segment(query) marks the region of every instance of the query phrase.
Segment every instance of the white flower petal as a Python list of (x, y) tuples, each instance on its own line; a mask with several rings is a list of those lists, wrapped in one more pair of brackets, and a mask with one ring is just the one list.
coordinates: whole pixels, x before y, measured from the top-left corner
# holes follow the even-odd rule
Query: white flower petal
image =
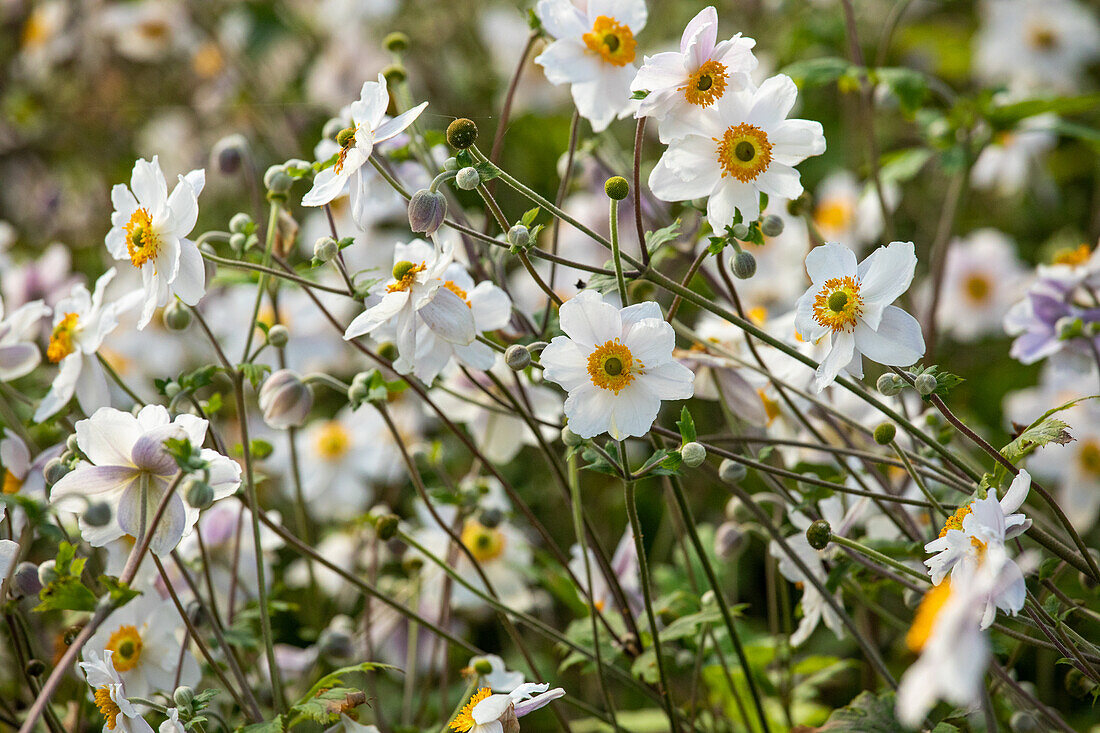
[(857, 323), (854, 334), (856, 346), (861, 353), (877, 363), (892, 366), (909, 366), (919, 360), (924, 354), (925, 346), (920, 325), (912, 316), (896, 306), (889, 306), (884, 311), (877, 330), (873, 330), (863, 322)]

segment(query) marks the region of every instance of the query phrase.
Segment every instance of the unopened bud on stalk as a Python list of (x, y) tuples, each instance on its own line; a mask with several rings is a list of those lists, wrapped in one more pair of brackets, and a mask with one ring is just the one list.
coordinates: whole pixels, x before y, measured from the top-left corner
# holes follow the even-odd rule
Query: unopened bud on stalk
[(684, 464), (690, 468), (695, 468), (701, 465), (706, 459), (707, 452), (703, 445), (695, 441), (691, 441), (683, 445), (680, 452)]
[(293, 184), (293, 181), (287, 173), (283, 165), (273, 165), (267, 169), (263, 178), (263, 182), (266, 188), (271, 192), (277, 194), (284, 194), (288, 192)]
[(728, 560), (735, 556), (745, 543), (744, 533), (736, 522), (726, 521), (719, 525), (715, 533), (714, 543), (715, 555), (724, 560)]
[(406, 50), (410, 44), (410, 38), (404, 33), (396, 31), (388, 34), (383, 41), (383, 45), (386, 50), (396, 53)]
[(166, 328), (171, 331), (183, 331), (189, 327), (192, 318), (190, 309), (178, 300), (172, 300), (164, 309), (162, 314), (163, 322)]
[(455, 149), (464, 150), (474, 145), (478, 137), (478, 130), (476, 124), (471, 120), (467, 118), (458, 118), (450, 123), (446, 132), (446, 136), (448, 144)]
[(39, 677), (46, 672), (46, 665), (42, 660), (35, 658), (31, 658), (26, 662), (25, 669), (28, 676), (33, 677)]
[(478, 520), (480, 524), (487, 528), (492, 529), (500, 525), (504, 518), (503, 513), (499, 508), (494, 507), (486, 509), (480, 513)]
[(47, 486), (52, 486), (56, 483), (68, 473), (70, 469), (60, 458), (56, 457), (47, 462), (43, 469), (43, 473)]
[(181, 686), (176, 688), (173, 694), (173, 700), (177, 707), (188, 710), (190, 710), (194, 697), (194, 692), (192, 688), (188, 686)]
[(629, 194), (629, 184), (625, 178), (621, 176), (615, 176), (608, 179), (605, 183), (605, 193), (611, 199), (618, 201), (624, 200)]
[(383, 515), (376, 520), (375, 527), (379, 539), (386, 541), (390, 540), (396, 535), (399, 525), (399, 517), (393, 513)]
[(39, 578), (38, 567), (33, 563), (28, 561), (24, 561), (17, 566), (12, 577), (12, 586), (15, 592), (25, 597), (34, 597), (38, 595), (42, 588)]
[(761, 222), (761, 230), (764, 235), (768, 237), (775, 237), (780, 235), (784, 229), (784, 223), (782, 219), (775, 215), (767, 215)]
[(916, 377), (914, 381), (914, 386), (919, 394), (923, 396), (931, 395), (937, 387), (937, 378), (932, 374), (925, 373)]
[(231, 248), (235, 253), (240, 254), (243, 252), (247, 242), (247, 238), (245, 234), (239, 232), (231, 234), (229, 240), (229, 244)]
[(731, 269), (735, 277), (742, 279), (748, 279), (754, 276), (757, 266), (755, 257), (747, 251), (742, 250), (736, 254), (731, 264)]
[(888, 445), (893, 441), (896, 435), (896, 427), (893, 423), (887, 422), (882, 422), (874, 429), (873, 436), (876, 443), (880, 445)]
[(807, 541), (811, 547), (817, 550), (823, 550), (830, 542), (832, 538), (831, 527), (828, 521), (820, 519), (811, 523), (806, 532)]
[(246, 213), (242, 212), (238, 212), (229, 220), (229, 231), (234, 234), (241, 233), (243, 234), (245, 230), (253, 221), (251, 217)]
[(427, 189), (420, 189), (411, 198), (408, 205), (408, 217), (411, 230), (415, 233), (431, 234), (437, 230), (443, 222), (447, 213), (447, 202), (445, 196), (440, 192)]
[(525, 346), (518, 344), (513, 344), (507, 348), (504, 355), (506, 363), (511, 369), (518, 372), (527, 368), (531, 363), (531, 354)]
[(885, 396), (894, 396), (900, 393), (903, 387), (903, 382), (897, 375), (890, 373), (885, 373), (880, 376), (876, 383), (876, 387), (879, 392)]
[(214, 500), (214, 492), (212, 487), (206, 482), (200, 479), (190, 479), (187, 483), (185, 488), (184, 495), (188, 504), (193, 507), (202, 510), (208, 509), (212, 504)]
[(514, 247), (521, 248), (526, 248), (530, 241), (530, 231), (524, 224), (516, 224), (510, 228), (507, 234), (507, 242)]
[(486, 658), (480, 658), (473, 665), (473, 669), (479, 676), (485, 676), (492, 673), (492, 664)]
[(719, 476), (725, 483), (735, 484), (744, 480), (747, 475), (747, 468), (742, 464), (727, 458), (722, 461), (719, 467)]
[(276, 429), (282, 429), (301, 426), (305, 421), (313, 405), (313, 393), (297, 372), (287, 369), (280, 369), (269, 376), (264, 382), (259, 393), (258, 400), (266, 425)]
[(215, 143), (211, 152), (211, 159), (214, 166), (224, 175), (231, 175), (237, 173), (240, 169), (248, 147), (247, 140), (241, 135), (235, 133), (222, 138)]
[(110, 522), (112, 515), (110, 506), (104, 502), (101, 501), (90, 504), (82, 515), (84, 523), (92, 527), (101, 527), (105, 526)]
[(267, 335), (267, 339), (270, 344), (277, 348), (282, 348), (286, 346), (289, 340), (289, 332), (285, 325), (279, 324), (270, 327)]
[(390, 64), (381, 71), (389, 85), (395, 85), (404, 82), (407, 78), (407, 69), (401, 64)]
[(568, 447), (574, 447), (580, 445), (584, 439), (582, 438), (566, 426), (562, 430), (561, 434), (563, 443)]
[(46, 587), (53, 581), (58, 579), (59, 575), (56, 570), (56, 562), (53, 560), (46, 560), (38, 566), (38, 575), (39, 583), (42, 587)]
[(330, 236), (322, 236), (316, 240), (313, 252), (316, 259), (321, 262), (329, 262), (337, 256), (340, 250), (337, 242)]
[(742, 222), (733, 225), (731, 229), (731, 233), (734, 238), (742, 241), (748, 238), (750, 231), (750, 227)]
[(472, 167), (465, 167), (458, 171), (455, 178), (455, 182), (458, 187), (463, 190), (472, 190), (478, 187), (481, 181), (478, 171)]
[(443, 164), (443, 171), (457, 171), (459, 168), (459, 164), (457, 158), (453, 156), (446, 158)]

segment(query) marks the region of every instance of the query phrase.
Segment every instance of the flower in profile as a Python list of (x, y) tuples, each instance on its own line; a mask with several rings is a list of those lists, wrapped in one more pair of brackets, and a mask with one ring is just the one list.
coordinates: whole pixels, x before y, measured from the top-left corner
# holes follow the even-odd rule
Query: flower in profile
[(827, 335), (831, 336), (831, 348), (816, 370), (813, 388), (819, 392), (832, 383), (842, 370), (857, 377), (863, 376), (862, 356), (884, 365), (909, 366), (923, 355), (925, 347), (919, 323), (902, 309), (890, 304), (908, 289), (915, 271), (916, 259), (913, 242), (894, 242), (875, 250), (857, 266), (855, 254), (849, 249), (835, 242), (816, 247), (806, 256), (806, 270), (811, 280), (811, 287), (797, 300), (795, 329), (803, 340), (815, 341)]
[(281, 369), (268, 376), (259, 392), (258, 401), (265, 423), (272, 428), (281, 429), (292, 427), (300, 427), (305, 421), (313, 405), (312, 391), (299, 374), (289, 369)]
[(91, 294), (83, 284), (76, 285), (68, 298), (59, 301), (54, 309), (53, 325), (46, 354), (49, 361), (59, 366), (58, 373), (34, 415), (35, 422), (42, 422), (60, 411), (75, 395), (84, 414), (90, 414), (99, 408), (110, 404), (110, 396), (106, 375), (96, 355), (107, 335), (117, 327), (119, 314), (138, 304), (141, 297), (141, 291), (135, 291), (113, 302), (105, 302), (107, 287), (116, 275), (116, 268), (111, 268), (98, 279)]
[(632, 91), (647, 91), (648, 95), (642, 100), (636, 113), (637, 117), (649, 116), (657, 119), (661, 141), (666, 143), (692, 130), (701, 110), (710, 107), (728, 91), (740, 91), (750, 84), (748, 74), (756, 68), (758, 62), (752, 52), (756, 40), (742, 37), (740, 33), (725, 41), (717, 42), (718, 17), (714, 6), (708, 6), (698, 13), (687, 25), (682, 35), (679, 52), (665, 52), (646, 57), (631, 86)]
[[(151, 519), (164, 494), (179, 472), (175, 459), (165, 450), (164, 443), (169, 438), (188, 440), (208, 465), (206, 482), (214, 489), (214, 501), (229, 496), (239, 488), (241, 469), (237, 463), (211, 449), (201, 449), (208, 426), (207, 421), (188, 414), (179, 415), (172, 421), (165, 406), (147, 405), (136, 415), (107, 407), (97, 410), (91, 417), (76, 423), (77, 445), (88, 461), (82, 461), (51, 488), (51, 503), (63, 510), (83, 511), (86, 499), (106, 502), (112, 509), (112, 520), (102, 527), (94, 527), (81, 520), (81, 532), (85, 540), (97, 548), (125, 536), (138, 538), (143, 530), (142, 518)], [(160, 523), (154, 528), (150, 550), (160, 556), (170, 552), (197, 522), (199, 510), (186, 504), (178, 489), (169, 500)]]
[(740, 92), (728, 92), (707, 109), (696, 129), (671, 143), (650, 175), (649, 185), (656, 197), (665, 201), (683, 201), (708, 196), (707, 219), (715, 233), (723, 233), (735, 220), (735, 210), (747, 222), (757, 219), (760, 212), (760, 193), (782, 200), (796, 199), (803, 191), (799, 173), (794, 167), (808, 157), (825, 152), (826, 144), (820, 122), (786, 118), (796, 101), (797, 89), (790, 77), (779, 75), (765, 80), (759, 88), (751, 86)]
[(146, 722), (137, 709), (127, 698), (124, 684), (113, 664), (111, 659), (113, 652), (107, 649), (101, 657), (93, 652), (85, 652), (85, 661), (78, 664), (84, 673), (87, 684), (92, 688), (95, 705), (104, 717), (103, 733), (153, 733), (152, 727)]
[(38, 366), (41, 360), (41, 353), (35, 341), (41, 319), (50, 313), (50, 309), (39, 299), (23, 305), (5, 318), (3, 300), (0, 298), (0, 383), (17, 379), (28, 374)]
[(117, 260), (130, 262), (141, 274), (145, 299), (138, 328), (144, 329), (158, 307), (166, 305), (171, 295), (176, 295), (188, 305), (196, 305), (205, 292), (205, 267), (197, 245), (187, 237), (195, 226), (198, 212), (198, 197), (205, 186), (205, 171), (197, 169), (179, 177), (179, 181), (170, 194), (158, 157), (154, 156), (151, 162), (141, 159), (135, 163), (129, 189), (123, 184), (115, 185), (111, 193), (113, 206), (112, 226), (105, 239), (109, 253)]
[(574, 102), (580, 115), (589, 121), (594, 132), (602, 132), (614, 119), (625, 117), (632, 111), (631, 84), (635, 76), (636, 41), (635, 36), (645, 25), (648, 13), (644, 0), (591, 0), (587, 5), (587, 12), (580, 11), (570, 0), (539, 0), (535, 11), (543, 26), (554, 40), (534, 61), (544, 68), (547, 79), (554, 85), (569, 84)]
[(540, 360), (544, 368), (544, 378), (559, 385), (569, 393), (564, 408), (570, 429), (582, 438), (590, 438), (606, 432), (615, 440), (645, 436), (656, 419), (662, 400), (686, 399), (692, 397), (694, 374), (672, 358), (675, 336), (671, 325), (664, 321), (658, 303), (650, 301), (619, 309), (607, 303), (595, 291), (584, 291), (562, 305), (559, 312), (561, 328), (566, 335), (555, 337), (543, 351)]
[(548, 684), (524, 683), (508, 694), (493, 694), (487, 686), (478, 690), (450, 723), (450, 728), (458, 733), (505, 733), (519, 730), (518, 718), (530, 713), (565, 695), (565, 691), (561, 687), (550, 690)]
[(363, 220), (367, 202), (370, 179), (363, 169), (371, 155), (375, 145), (397, 136), (412, 124), (428, 104), (424, 102), (389, 120), (385, 119), (390, 100), (385, 76), (379, 73), (377, 82), (364, 82), (361, 91), (360, 98), (350, 106), (351, 125), (338, 133), (337, 142), (340, 147), (334, 164), (315, 175), (313, 187), (302, 199), (303, 206), (322, 206), (331, 202), (347, 190), (350, 196), (353, 218), (358, 222)]

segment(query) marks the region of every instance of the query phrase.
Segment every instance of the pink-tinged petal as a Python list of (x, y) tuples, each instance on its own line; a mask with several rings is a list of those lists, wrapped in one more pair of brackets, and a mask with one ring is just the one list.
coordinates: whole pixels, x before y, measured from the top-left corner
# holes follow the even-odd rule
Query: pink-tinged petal
[(203, 449), (200, 456), (209, 463), (209, 477), (208, 482), (214, 490), (214, 497), (216, 501), (234, 494), (240, 486), (242, 471), (240, 464), (210, 449)]
[(536, 14), (549, 34), (556, 39), (571, 37), (579, 37), (590, 29), (585, 16), (570, 0), (540, 0), (536, 7)]
[(0, 345), (0, 382), (10, 381), (26, 375), (35, 369), (41, 361), (41, 355), (37, 345), (30, 343), (17, 343), (6, 345)]
[(568, 392), (572, 392), (587, 384), (590, 384), (590, 377), (587, 371), (588, 352), (582, 350), (580, 346), (565, 336), (556, 336), (540, 354), (540, 363), (544, 366), (543, 376), (546, 380), (557, 384)]
[(559, 322), (562, 331), (583, 348), (589, 348), (622, 336), (622, 324), (618, 309), (604, 301), (598, 293), (586, 290), (564, 303), (559, 310)]
[(817, 285), (834, 278), (854, 277), (857, 273), (857, 264), (855, 254), (845, 246), (835, 243), (826, 244), (816, 247), (807, 255), (805, 263), (806, 271), (813, 283)]
[(874, 330), (862, 323), (857, 323), (855, 330), (856, 345), (861, 353), (877, 363), (890, 366), (909, 366), (918, 361), (924, 354), (925, 346), (920, 325), (913, 317), (901, 309), (890, 305), (884, 310), (878, 329)]
[(821, 124), (815, 121), (797, 119), (784, 121), (768, 132), (768, 139), (772, 146), (773, 160), (788, 165), (796, 165), (809, 157), (823, 154), (826, 149), (826, 142)]
[(168, 452), (164, 444), (167, 439), (187, 440), (187, 434), (180, 426), (170, 424), (158, 427), (142, 435), (135, 443), (132, 449), (130, 458), (133, 465), (153, 475), (164, 476), (175, 474), (178, 470), (175, 460)]
[[(51, 503), (58, 504), (70, 497), (101, 494), (106, 492), (123, 489), (139, 476), (139, 471), (133, 467), (121, 466), (96, 466), (82, 464), (55, 483), (50, 492)], [(84, 502), (79, 502), (78, 510), (84, 508)], [(63, 507), (71, 505), (67, 500)]]
[(748, 113), (746, 121), (751, 124), (757, 125), (767, 131), (777, 127), (784, 121), (792, 108), (797, 98), (797, 87), (789, 77), (784, 75), (777, 75), (767, 79), (762, 83), (753, 96), (752, 106)]
[(152, 162), (141, 159), (136, 161), (132, 174), (130, 188), (141, 206), (147, 208), (151, 216), (156, 216), (164, 207), (167, 201), (167, 184), (163, 173), (159, 165), (158, 157), (154, 156)]
[(680, 48), (690, 68), (697, 69), (704, 63), (709, 60), (714, 50), (717, 37), (718, 18), (716, 9), (712, 6), (708, 6), (699, 12), (687, 25), (682, 35)]
[(814, 392), (820, 392), (827, 386), (833, 383), (840, 371), (850, 363), (855, 353), (855, 337), (852, 333), (841, 331), (833, 335), (831, 349), (817, 369), (813, 383)]
[(188, 528), (187, 511), (184, 501), (177, 491), (169, 500), (159, 523), (156, 525), (150, 545), (150, 551), (160, 557), (168, 555), (179, 543)]
[(375, 143), (383, 142), (394, 137), (411, 125), (420, 115), (428, 105), (428, 102), (424, 102), (383, 123), (375, 130), (374, 139)]
[(514, 703), (514, 711), (517, 717), (521, 717), (543, 707), (551, 702), (564, 696), (566, 692), (561, 688), (556, 688), (545, 693), (524, 701), (519, 701)]

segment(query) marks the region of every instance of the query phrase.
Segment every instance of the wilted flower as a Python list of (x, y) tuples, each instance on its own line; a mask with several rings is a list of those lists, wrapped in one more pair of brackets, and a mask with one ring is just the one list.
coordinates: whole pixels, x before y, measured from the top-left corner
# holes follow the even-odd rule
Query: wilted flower
[(265, 422), (272, 428), (281, 429), (303, 425), (313, 405), (313, 397), (311, 389), (303, 381), (298, 373), (289, 369), (281, 369), (268, 376), (259, 392), (258, 401)]

